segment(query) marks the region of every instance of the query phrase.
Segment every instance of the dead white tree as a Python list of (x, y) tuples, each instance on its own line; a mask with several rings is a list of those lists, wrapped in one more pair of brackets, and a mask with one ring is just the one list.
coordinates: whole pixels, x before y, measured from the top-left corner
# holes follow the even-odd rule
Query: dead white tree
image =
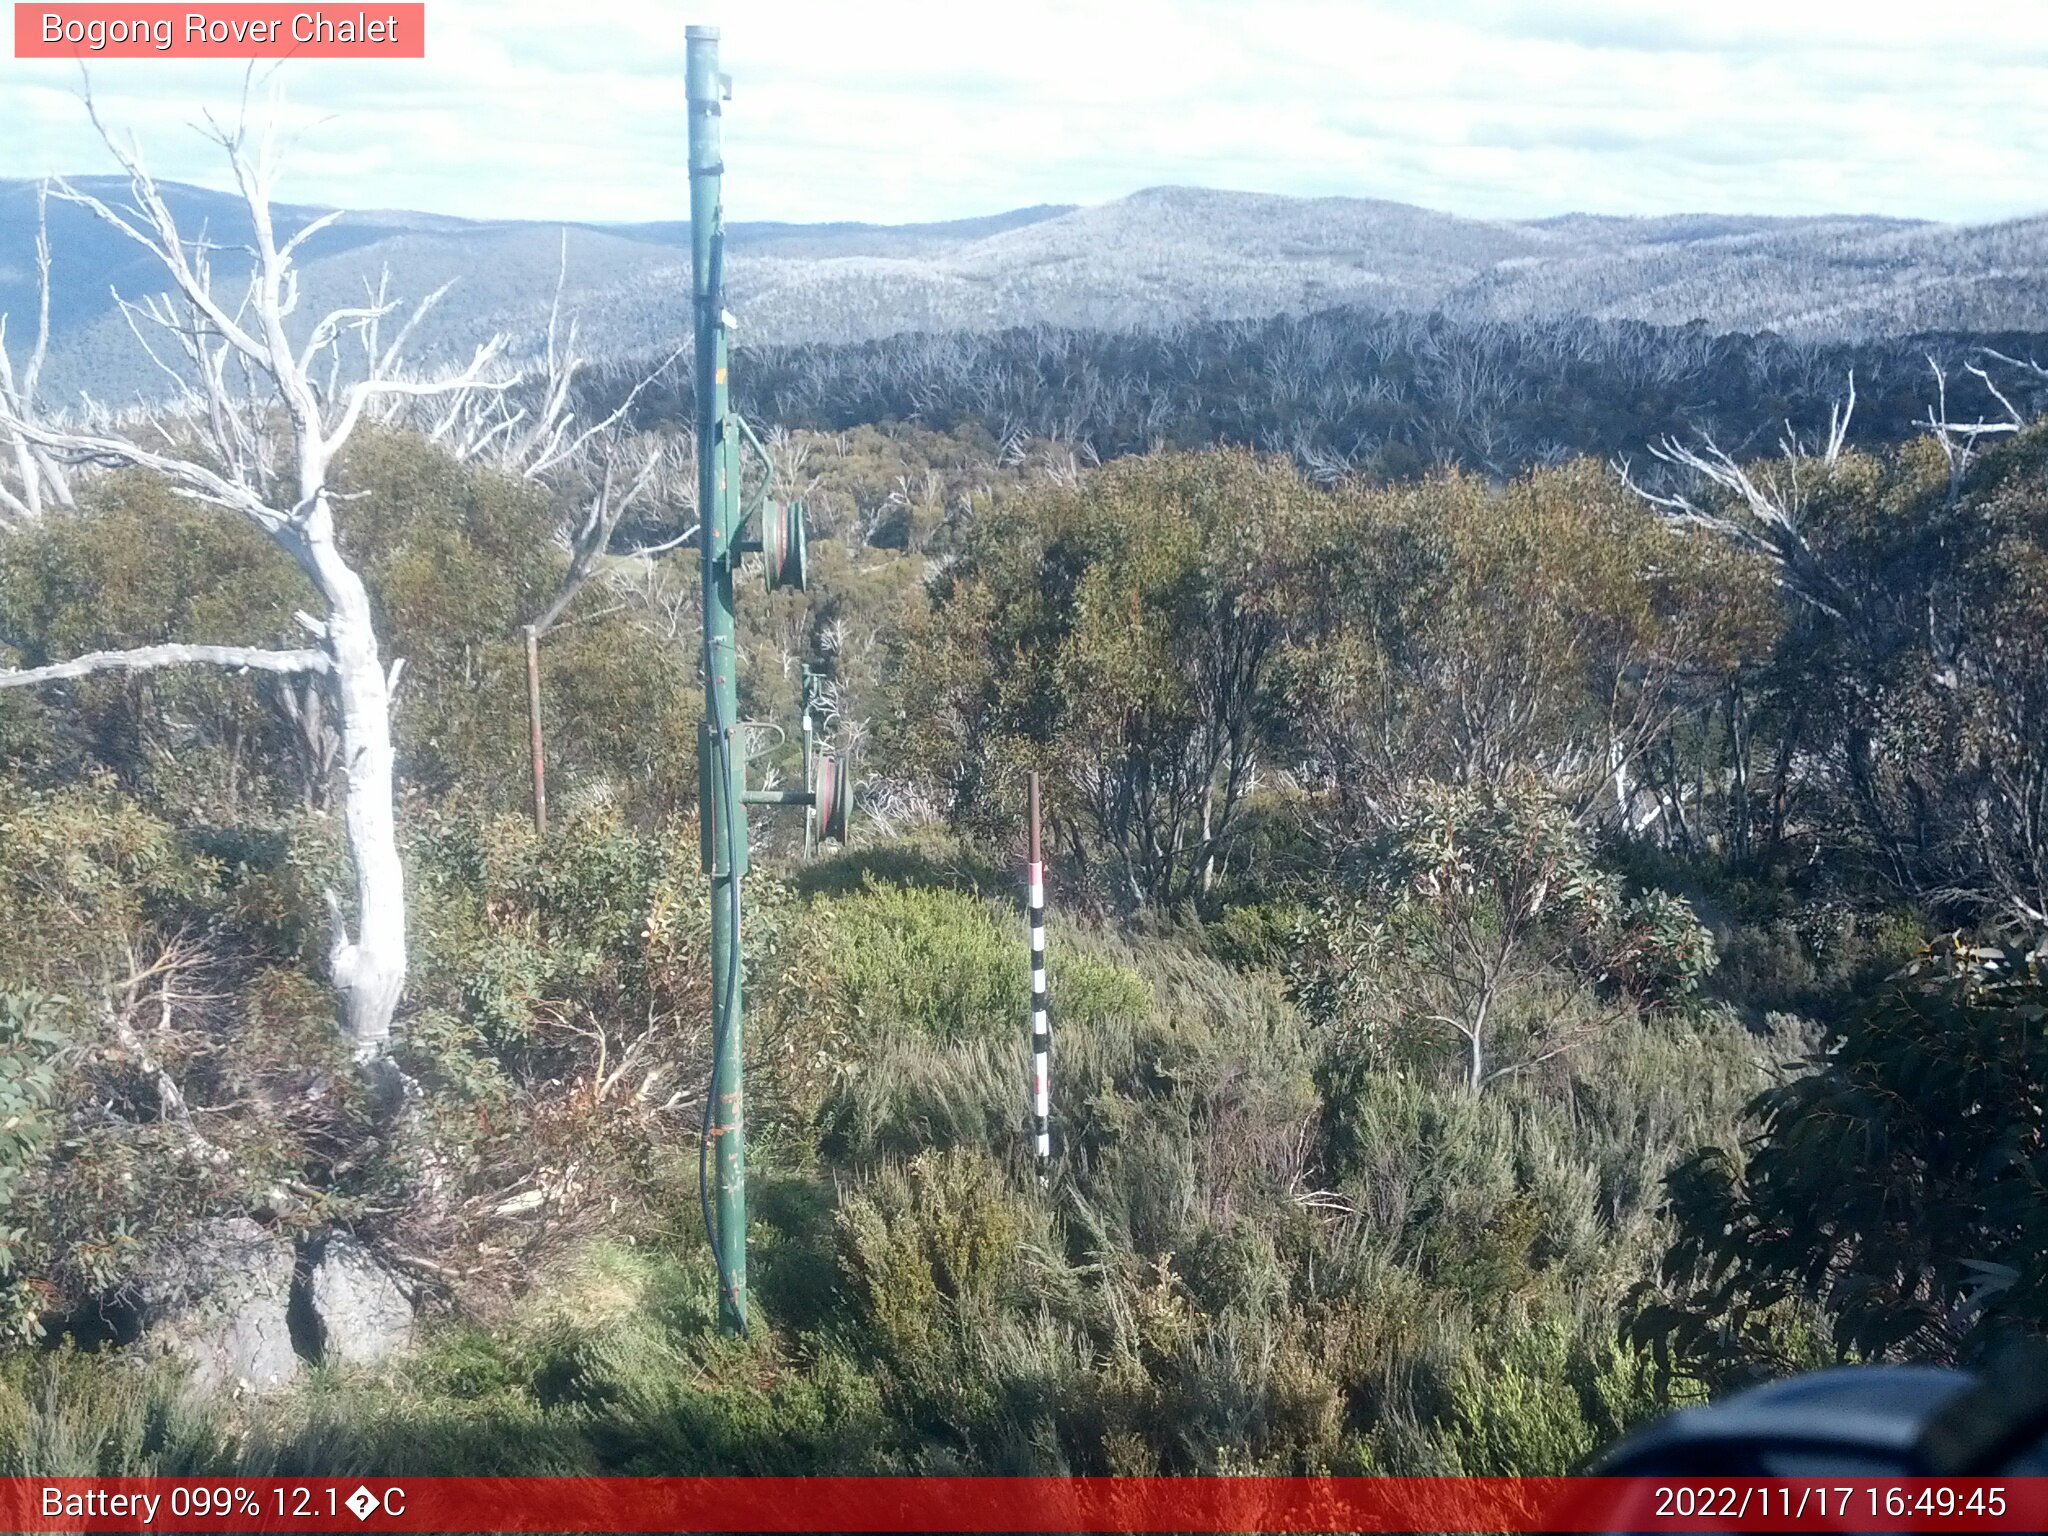
[[(562, 577), (541, 611), (524, 625), (533, 812), (537, 831), (547, 832), (546, 750), (541, 710), (540, 643), (602, 567), (626, 516), (659, 501), (689, 511), (694, 505), (694, 457), (688, 434), (636, 435), (630, 418), (640, 399), (684, 354), (680, 346), (643, 375), (607, 415), (585, 423), (575, 410), (577, 380), (588, 364), (578, 347), (576, 318), (563, 319), (562, 304), (568, 266), (565, 230), (536, 389), (522, 402), (505, 392), (460, 397), (434, 421), (414, 423), (463, 461), (486, 464), (548, 489), (568, 510), (554, 536), (569, 558)], [(624, 553), (651, 558), (679, 548), (697, 532), (695, 527)]]
[(1685, 525), (1703, 528), (1768, 559), (1777, 570), (1779, 582), (1797, 598), (1838, 620), (1846, 604), (1833, 574), (1809, 544), (1803, 525), (1815, 477), (1831, 471), (1843, 455), (1856, 402), (1855, 381), (1851, 372), (1846, 399), (1831, 406), (1827, 439), (1816, 452), (1800, 445), (1788, 426), (1778, 460), (1745, 466), (1718, 445), (1710, 433), (1702, 433), (1697, 448), (1669, 436), (1651, 446), (1652, 457), (1682, 472), (1693, 483), (1722, 493), (1713, 499), (1699, 498), (1689, 489), (1666, 491), (1647, 487), (1636, 480), (1626, 459), (1614, 467), (1635, 495)]
[[(250, 219), (247, 289), (232, 299), (212, 278), (212, 257), (221, 247), (185, 236), (135, 145), (117, 142), (86, 97), (87, 113), (129, 180), (129, 201), (116, 206), (60, 181), (51, 192), (87, 210), (153, 256), (171, 285), (167, 295), (121, 305), (144, 350), (180, 383), (182, 409), (156, 423), (159, 446), (146, 446), (103, 416), (71, 421), (45, 415), (22, 390), (0, 396), (0, 433), (66, 466), (137, 467), (163, 477), (179, 494), (249, 519), (292, 557), (323, 600), (324, 614), (299, 616), (317, 644), (305, 650), (162, 646), (97, 654), (50, 666), (0, 672), (0, 687), (36, 686), (91, 672), (201, 663), (320, 677), (332, 699), (344, 787), (345, 829), (356, 884), (352, 935), (340, 897), (326, 892), (333, 925), (330, 964), (350, 1042), (359, 1062), (381, 1061), (407, 970), (405, 886), (395, 835), (391, 696), (403, 661), (384, 662), (364, 581), (337, 543), (334, 462), (364, 418), (395, 400), (464, 399), (514, 383), (499, 367), (502, 337), (482, 344), (462, 371), (427, 379), (403, 369), (404, 350), (440, 293), (419, 304), (387, 343), (378, 328), (398, 307), (378, 290), (362, 304), (329, 312), (294, 339), (291, 324), (301, 293), (294, 258), (309, 239), (340, 216), (330, 212), (282, 239), (272, 221), (275, 110), (252, 135), (246, 102), (233, 128), (208, 119), (206, 134), (223, 149)], [(348, 336), (362, 345), (344, 371), (337, 354)]]
[[(0, 315), (0, 409), (17, 418), (34, 414), (49, 338), (51, 258), (47, 227), (47, 186), (38, 189), (36, 251), (39, 300), (34, 341), (19, 373), (13, 367), (7, 344), (8, 315)], [(70, 507), (73, 499), (63, 468), (49, 453), (18, 433), (0, 431), (11, 464), (12, 478), (0, 469), (0, 524), (38, 522), (47, 503)]]
[[(2027, 423), (2024, 415), (1981, 367), (1973, 363), (1965, 365), (1966, 371), (1976, 378), (2005, 411), (2005, 420), (1958, 422), (1950, 417), (1946, 373), (1931, 355), (1927, 359), (1936, 383), (1936, 400), (1928, 406), (1927, 423), (1929, 432), (1943, 453), (1948, 471), (1948, 498), (1952, 504), (1959, 498), (1965, 478), (1979, 455), (1984, 438), (2016, 434)], [(2017, 362), (1985, 348), (1986, 354), (2002, 362)]]

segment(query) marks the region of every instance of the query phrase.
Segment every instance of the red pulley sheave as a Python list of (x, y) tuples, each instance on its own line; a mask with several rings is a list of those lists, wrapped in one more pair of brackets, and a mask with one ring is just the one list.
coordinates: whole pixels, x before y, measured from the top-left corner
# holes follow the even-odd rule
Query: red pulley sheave
[(807, 582), (807, 532), (804, 508), (802, 502), (780, 503), (769, 501), (760, 512), (765, 586), (771, 592), (786, 588), (799, 591), (805, 590)]
[(815, 797), (819, 836), (845, 845), (853, 796), (852, 781), (852, 762), (850, 756), (837, 756), (827, 753), (818, 758)]

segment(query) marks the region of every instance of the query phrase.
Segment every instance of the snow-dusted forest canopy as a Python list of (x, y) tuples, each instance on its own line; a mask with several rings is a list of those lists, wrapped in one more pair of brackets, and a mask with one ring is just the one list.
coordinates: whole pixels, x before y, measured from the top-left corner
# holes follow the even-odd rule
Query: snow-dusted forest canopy
[[(1369, 199), (1271, 197), (1166, 186), (1092, 208), (1049, 206), (931, 225), (734, 225), (730, 231), (730, 290), (746, 316), (741, 341), (761, 345), (870, 341), (906, 332), (993, 331), (1021, 327), (1121, 331), (1179, 330), (1206, 320), (1258, 320), (1339, 307), (1476, 322), (1632, 321), (1721, 332), (1770, 332), (1808, 342), (1888, 340), (1921, 332), (2048, 331), (2048, 219), (1963, 226), (1880, 218), (1568, 217), (1521, 223), (1477, 220)], [(518, 350), (539, 342), (560, 273), (592, 355), (630, 358), (687, 332), (687, 224), (573, 225), (473, 221), (388, 211), (350, 214), (309, 241), (300, 258), (308, 305), (348, 302), (388, 269), (396, 292), (423, 293), (460, 279), (417, 340), (429, 356), (501, 330)], [(60, 399), (89, 384), (101, 399), (155, 386), (109, 296), (153, 281), (146, 259), (74, 207), (54, 208), (53, 310), (62, 322), (50, 377)], [(0, 309), (17, 312), (34, 291), (35, 183), (0, 181)], [(247, 220), (232, 194), (166, 183), (164, 196), (186, 225), (235, 244)], [(86, 176), (78, 185), (102, 193), (119, 184)], [(292, 206), (279, 213), (303, 221), (323, 210)]]

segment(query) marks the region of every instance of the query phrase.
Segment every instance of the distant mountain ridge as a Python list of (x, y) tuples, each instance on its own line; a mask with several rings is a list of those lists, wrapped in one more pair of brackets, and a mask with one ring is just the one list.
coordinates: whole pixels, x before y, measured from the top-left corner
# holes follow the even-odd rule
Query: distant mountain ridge
[[(1572, 213), (1528, 222), (1471, 219), (1393, 202), (1156, 187), (1098, 206), (1043, 205), (974, 219), (912, 225), (737, 223), (729, 228), (729, 305), (740, 319), (740, 342), (847, 342), (909, 331), (985, 330), (1042, 323), (1085, 328), (1153, 328), (1204, 319), (1254, 318), (1345, 305), (1510, 321), (1584, 316), (1840, 339), (1929, 330), (2048, 330), (2048, 215), (1970, 227), (1863, 216), (1781, 218), (1700, 214), (1633, 219)], [(388, 266), (395, 294), (411, 299), (456, 280), (422, 343), (429, 354), (455, 355), (492, 330), (535, 344), (565, 261), (564, 303), (591, 352), (636, 356), (668, 350), (683, 332), (688, 281), (687, 223), (587, 224), (471, 220), (381, 209), (348, 215), (304, 250), (304, 315), (353, 299)], [(162, 289), (147, 257), (74, 205), (50, 204), (55, 269), (50, 394), (117, 399), (153, 388), (110, 290), (133, 296)], [(35, 184), (0, 181), (0, 307), (17, 347), (33, 317)], [(246, 240), (246, 220), (232, 195), (170, 183), (163, 190), (189, 231), (231, 246)], [(127, 192), (119, 178), (82, 177), (78, 186), (113, 201)], [(323, 210), (293, 205), (276, 210), (286, 231)]]

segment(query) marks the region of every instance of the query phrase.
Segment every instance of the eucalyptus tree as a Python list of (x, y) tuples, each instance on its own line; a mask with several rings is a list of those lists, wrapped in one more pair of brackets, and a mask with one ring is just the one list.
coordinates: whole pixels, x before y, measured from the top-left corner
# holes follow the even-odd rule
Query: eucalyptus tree
[(1317, 496), (1285, 462), (1235, 449), (1131, 458), (1058, 475), (1048, 487), (979, 506), (963, 533), (960, 557), (936, 583), (939, 614), (916, 670), (957, 814), (971, 817), (988, 802), (991, 782), (1027, 759), (1041, 763), (1051, 785), (1049, 819), (1064, 850), (1135, 904), (1173, 906), (1209, 890), (1236, 840), (1276, 725), (1287, 593), (1302, 577), (1296, 560)]
[[(1910, 899), (2036, 931), (2048, 921), (2048, 621), (2042, 578), (2045, 427), (2027, 416), (2022, 386), (2043, 376), (2030, 365), (1985, 349), (1956, 376), (1929, 357), (1934, 382), (1921, 436), (1881, 456), (1847, 447), (1855, 385), (1817, 444), (1785, 436), (1776, 455), (1744, 461), (1707, 436), (1657, 445), (1667, 472), (1662, 484), (1632, 484), (1644, 500), (1694, 535), (1746, 550), (1772, 574), (1782, 595), (1786, 637), (1771, 665), (1779, 732), (1772, 840), (1784, 830), (1788, 777), (1809, 791), (1797, 831), (1835, 854), (1862, 861), (1877, 879)], [(1993, 410), (1965, 417), (1959, 393), (1971, 379)], [(1985, 361), (2018, 372), (2016, 381), (1996, 379)]]
[(1708, 541), (1686, 539), (1637, 503), (1599, 467), (1583, 461), (1495, 486), (1455, 471), (1403, 486), (1348, 489), (1312, 525), (1302, 562), (1318, 579), (1298, 584), (1281, 671), (1288, 698), (1285, 733), (1295, 774), (1312, 792), (1338, 842), (1378, 836), (1417, 779), (1471, 786), (1503, 785), (1519, 774), (1533, 774), (1580, 819), (1645, 817), (1634, 780), (1639, 765), (1681, 713), (1714, 696), (1742, 655), (1770, 642), (1768, 591), (1743, 559)]

